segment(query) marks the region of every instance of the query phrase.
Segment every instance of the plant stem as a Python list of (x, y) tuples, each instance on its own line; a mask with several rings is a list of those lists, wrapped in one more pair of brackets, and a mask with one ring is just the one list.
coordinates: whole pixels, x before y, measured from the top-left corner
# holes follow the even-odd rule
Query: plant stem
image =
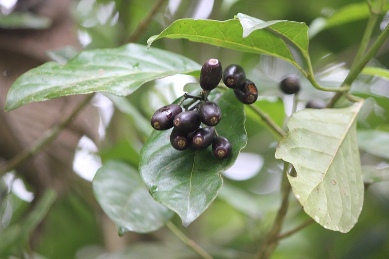
[(59, 123), (46, 131), (43, 135), (28, 147), (19, 153), (6, 163), (0, 165), (0, 176), (10, 171), (18, 166), (24, 162), (38, 152), (43, 148), (55, 140), (55, 139), (62, 129), (66, 127), (74, 118), (90, 101), (93, 97), (93, 95), (88, 95), (68, 116)]
[(282, 183), (281, 188), (282, 196), (282, 200), (281, 205), (278, 211), (275, 219), (270, 230), (266, 236), (255, 258), (261, 259), (270, 258), (271, 254), (274, 252), (278, 245), (279, 240), (278, 236), (281, 231), (282, 225), (287, 213), (289, 202), (289, 197), (291, 186), (287, 178), (287, 172), (289, 167), (289, 163), (285, 162), (284, 165), (284, 169)]
[(293, 229), (282, 234), (278, 235), (277, 239), (280, 240), (290, 236), (299, 231), (308, 226), (315, 221), (311, 218), (304, 222), (300, 225)]
[(147, 27), (150, 25), (151, 21), (154, 16), (163, 5), (166, 1), (167, 0), (159, 0), (153, 7), (150, 11), (147, 17), (145, 18), (131, 35), (128, 40), (128, 42), (137, 42), (142, 34), (146, 31)]
[(170, 221), (169, 221), (165, 223), (166, 227), (176, 236), (184, 243), (202, 258), (206, 259), (210, 259), (214, 258), (196, 243), (196, 242), (189, 238), (179, 229)]
[(281, 137), (282, 137), (287, 134), (278, 126), (270, 117), (267, 113), (264, 112), (259, 108), (253, 104), (248, 106), (249, 107), (257, 114), (261, 117), (261, 119), (267, 123), (268, 125), (275, 133)]

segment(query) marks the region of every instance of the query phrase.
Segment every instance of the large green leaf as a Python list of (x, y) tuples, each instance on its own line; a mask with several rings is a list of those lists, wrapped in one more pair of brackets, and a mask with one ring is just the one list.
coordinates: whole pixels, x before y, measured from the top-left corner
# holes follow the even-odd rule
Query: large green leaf
[(307, 214), (324, 227), (335, 231), (348, 232), (356, 223), (362, 209), (364, 191), (358, 145), (356, 135), (356, 117), (363, 103), (357, 103), (349, 107), (340, 109), (305, 109), (292, 115), (288, 123), (289, 132), (281, 141), (276, 151), (276, 158), (289, 162), (293, 165), (297, 173), (296, 177), (288, 176), (291, 186), (296, 197), (300, 202)]
[(93, 187), (96, 198), (104, 211), (117, 226), (123, 231), (132, 231), (140, 233), (145, 233), (157, 230), (173, 215), (167, 208), (154, 201), (144, 186), (138, 173), (131, 167), (122, 162), (114, 161), (109, 161), (102, 166), (97, 172), (93, 180)]
[(15, 81), (8, 93), (5, 109), (10, 110), (17, 108), (27, 103), (46, 100), (68, 95), (81, 94), (85, 94), (93, 92), (106, 92), (121, 96), (128, 95), (137, 89), (143, 84), (152, 80), (180, 73), (189, 73), (200, 69), (200, 65), (189, 59), (179, 55), (166, 51), (135, 44), (130, 44), (114, 49), (104, 49), (87, 51), (83, 52), (63, 65), (52, 62), (50, 62), (31, 70), (24, 74)]
[(377, 156), (389, 159), (389, 132), (377, 130), (359, 130), (357, 136), (360, 149), (367, 152)]
[(247, 139), (244, 124), (245, 117), (243, 110), (243, 106), (235, 97), (232, 91), (228, 91), (215, 100), (221, 109), (222, 113), (222, 120), (216, 127), (218, 134), (227, 138), (233, 146), (232, 156), (228, 158), (221, 160), (214, 157), (210, 148), (201, 150), (195, 150), (191, 148), (184, 151), (178, 151), (172, 148), (169, 141), (170, 130), (164, 131), (153, 131), (149, 139), (143, 147), (141, 151), (140, 173), (154, 199), (160, 202), (174, 211), (181, 217), (184, 226), (188, 225), (198, 217), (211, 203), (215, 198), (222, 184), (221, 172), (229, 168), (235, 161), (240, 151), (246, 144)]
[(223, 21), (190, 19), (181, 19), (174, 22), (159, 34), (152, 37), (147, 41), (149, 45), (156, 40), (162, 38), (168, 38), (175, 39), (182, 38), (197, 42), (200, 42), (250, 53), (271, 55), (285, 60), (297, 66), (297, 62), (293, 56), (287, 43), (293, 43), (301, 50), (308, 52), (308, 27), (303, 23), (287, 21), (271, 21), (267, 22), (242, 14), (238, 14), (236, 19)]

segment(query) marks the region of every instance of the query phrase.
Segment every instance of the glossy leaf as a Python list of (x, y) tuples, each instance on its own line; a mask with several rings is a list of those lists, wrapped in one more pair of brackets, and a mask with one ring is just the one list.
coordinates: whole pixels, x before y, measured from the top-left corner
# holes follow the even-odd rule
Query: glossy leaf
[(149, 139), (143, 147), (141, 153), (140, 173), (147, 187), (155, 200), (160, 202), (177, 213), (181, 218), (184, 226), (188, 225), (196, 219), (212, 202), (215, 198), (222, 184), (221, 172), (231, 167), (240, 151), (246, 144), (247, 139), (244, 124), (245, 116), (244, 118), (243, 106), (235, 97), (232, 91), (227, 91), (220, 97), (215, 100), (218, 104), (222, 112), (222, 118), (220, 123), (216, 127), (218, 134), (227, 138), (231, 143), (233, 148), (231, 157), (221, 160), (214, 157), (210, 148), (199, 150), (195, 150), (191, 148), (184, 151), (178, 151), (172, 148), (169, 141), (169, 137), (171, 130), (163, 131), (153, 131)]
[(117, 226), (123, 231), (132, 231), (140, 233), (145, 233), (157, 230), (172, 216), (172, 212), (160, 204), (154, 201), (144, 186), (138, 173), (131, 167), (121, 162), (113, 161), (109, 161), (102, 166), (97, 172), (93, 180), (93, 187), (96, 198), (104, 211)]
[(8, 93), (5, 110), (11, 110), (19, 107), (27, 103), (52, 99), (62, 96), (78, 94), (85, 94), (95, 92), (106, 92), (121, 96), (129, 95), (145, 83), (152, 80), (180, 73), (189, 73), (200, 69), (200, 65), (191, 60), (179, 55), (166, 51), (153, 48), (148, 48), (142, 45), (136, 44), (130, 44), (114, 49), (105, 49), (86, 51), (82, 53), (63, 65), (51, 62), (45, 64), (29, 71), (24, 74), (15, 81)]
[(181, 38), (232, 49), (239, 51), (258, 54), (264, 54), (274, 56), (285, 60), (297, 66), (297, 62), (293, 56), (288, 45), (291, 42), (304, 52), (308, 52), (308, 27), (303, 23), (287, 21), (271, 21), (267, 22), (242, 14), (238, 14), (236, 19), (221, 21), (193, 19), (181, 19), (174, 22), (159, 34), (149, 38), (148, 43), (149, 45), (157, 39), (166, 38), (176, 39)]
[(357, 103), (349, 107), (340, 109), (305, 109), (292, 115), (288, 122), (289, 133), (282, 139), (276, 151), (276, 158), (289, 162), (293, 165), (298, 175), (294, 177), (287, 175), (296, 197), (300, 202), (307, 214), (324, 227), (335, 231), (348, 232), (356, 223), (362, 209), (364, 192), (359, 153), (356, 135), (356, 117), (363, 103)]
[(358, 143), (361, 150), (365, 151), (374, 155), (384, 158), (389, 159), (389, 145), (385, 143), (389, 143), (389, 132), (376, 130), (359, 130), (357, 135), (358, 139)]

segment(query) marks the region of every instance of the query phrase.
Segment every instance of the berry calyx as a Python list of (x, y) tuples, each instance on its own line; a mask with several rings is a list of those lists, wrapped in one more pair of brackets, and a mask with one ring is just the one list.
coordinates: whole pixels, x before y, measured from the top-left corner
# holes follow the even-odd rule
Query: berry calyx
[(219, 107), (216, 103), (208, 101), (205, 101), (201, 103), (199, 107), (198, 112), (201, 122), (208, 126), (214, 126), (218, 124), (220, 122), (221, 118), (221, 111)]
[(251, 81), (247, 79), (246, 79), (243, 84), (238, 88), (234, 89), (234, 93), (237, 99), (243, 103), (246, 104), (251, 104), (255, 102), (257, 100), (258, 96), (258, 90), (255, 84)]
[(214, 89), (218, 85), (221, 80), (222, 76), (222, 66), (218, 59), (213, 58), (206, 61), (203, 65), (201, 69), (200, 76), (200, 85), (203, 90), (209, 91)]
[(215, 128), (213, 127), (207, 127), (203, 128), (200, 128), (195, 131), (193, 135), (192, 142), (192, 146), (197, 149), (200, 149), (205, 148), (211, 145), (212, 142), (215, 137)]
[(187, 133), (195, 131), (199, 127), (201, 123), (200, 118), (197, 112), (192, 110), (188, 111), (185, 111), (178, 114), (174, 117), (173, 123), (174, 127), (183, 132), (187, 132)]
[(222, 78), (223, 82), (227, 87), (235, 89), (242, 85), (246, 79), (246, 75), (244, 70), (240, 65), (232, 64), (228, 66), (224, 69), (224, 70)]
[(282, 92), (289, 95), (292, 94), (297, 94), (300, 90), (300, 82), (297, 76), (292, 75), (283, 79), (280, 83), (280, 88)]
[(176, 115), (182, 112), (182, 108), (179, 105), (175, 104), (171, 104), (162, 107), (157, 110), (154, 114), (151, 119), (151, 124), (154, 129), (159, 130), (166, 130), (173, 127), (173, 120)]
[(170, 135), (170, 140), (171, 146), (177, 150), (179, 150), (181, 151), (186, 149), (190, 146), (191, 142), (191, 138), (188, 133), (182, 132), (175, 128), (174, 127)]
[(212, 150), (215, 157), (222, 159), (227, 157), (231, 154), (232, 150), (232, 145), (225, 137), (219, 136), (215, 138), (214, 139), (212, 143)]

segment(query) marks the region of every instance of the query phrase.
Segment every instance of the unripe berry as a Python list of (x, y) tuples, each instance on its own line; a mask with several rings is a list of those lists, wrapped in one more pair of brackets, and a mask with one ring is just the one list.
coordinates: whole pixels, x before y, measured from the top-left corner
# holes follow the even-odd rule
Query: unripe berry
[(227, 66), (224, 70), (222, 78), (222, 79), (225, 85), (230, 88), (237, 88), (243, 84), (246, 79), (246, 75), (244, 69), (239, 65), (234, 64)]
[(182, 108), (178, 105), (174, 104), (170, 104), (162, 107), (155, 112), (151, 119), (151, 124), (154, 129), (159, 130), (165, 130), (170, 128), (173, 127), (173, 120), (176, 115), (182, 112)]
[(255, 102), (257, 100), (258, 96), (258, 90), (255, 84), (251, 81), (247, 79), (246, 79), (243, 85), (242, 85), (238, 88), (234, 89), (234, 91), (236, 98), (240, 101), (245, 104), (251, 104)]
[(209, 91), (214, 89), (219, 83), (222, 77), (222, 66), (218, 59), (210, 59), (204, 63), (201, 69), (200, 76), (200, 85), (203, 90)]
[(200, 104), (198, 111), (199, 116), (202, 123), (209, 126), (214, 126), (218, 124), (220, 122), (221, 118), (221, 111), (219, 107), (216, 103), (208, 101), (205, 101)]
[(215, 157), (220, 158), (220, 159), (228, 157), (231, 154), (232, 150), (232, 146), (228, 140), (224, 137), (219, 136), (215, 138), (214, 139), (212, 145), (212, 150)]
[(177, 129), (183, 132), (187, 132), (187, 133), (195, 131), (200, 125), (201, 123), (198, 113), (196, 111), (190, 110), (192, 111), (185, 111), (178, 114), (174, 117), (173, 124)]
[(212, 142), (215, 137), (215, 128), (213, 127), (206, 127), (204, 128), (200, 128), (195, 131), (193, 135), (192, 142), (192, 146), (197, 149), (200, 149), (208, 147)]
[(297, 76), (292, 75), (283, 79), (280, 83), (280, 88), (282, 92), (289, 95), (290, 94), (297, 94), (300, 90), (300, 82)]
[(316, 100), (311, 100), (307, 102), (305, 108), (322, 109), (326, 107), (325, 103), (322, 100), (318, 99), (314, 99)]
[(190, 146), (191, 142), (191, 137), (188, 133), (182, 132), (175, 128), (174, 127), (170, 135), (170, 140), (171, 146), (177, 150), (184, 150), (186, 149)]

